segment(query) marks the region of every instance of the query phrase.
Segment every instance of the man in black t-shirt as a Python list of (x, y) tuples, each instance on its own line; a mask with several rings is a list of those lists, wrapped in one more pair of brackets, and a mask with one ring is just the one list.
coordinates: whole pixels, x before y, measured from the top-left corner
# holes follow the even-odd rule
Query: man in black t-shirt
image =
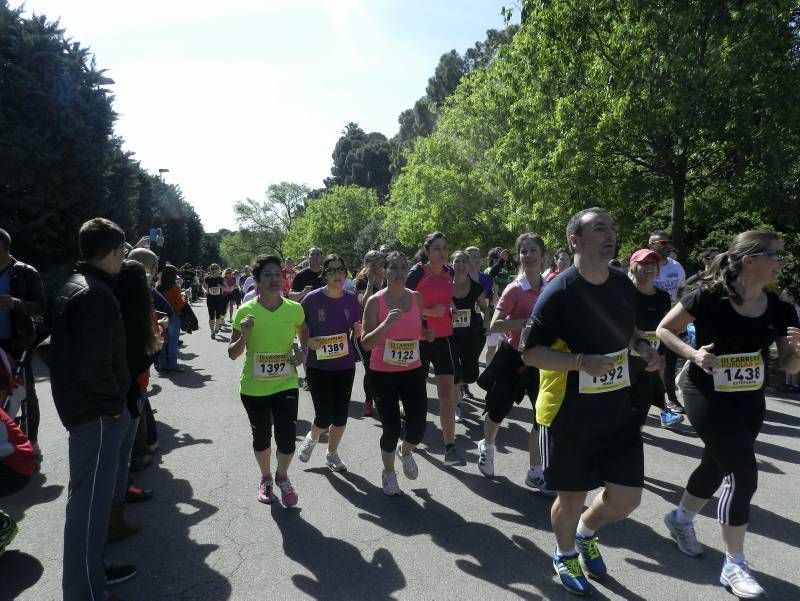
[(300, 302), (310, 291), (323, 287), (325, 282), (322, 276), (322, 251), (317, 247), (312, 247), (309, 251), (309, 266), (299, 271), (294, 277), (291, 290), (288, 294), (288, 299)]
[[(617, 248), (615, 223), (603, 209), (591, 208), (579, 212), (571, 218), (567, 227), (567, 238), (574, 255), (574, 264), (545, 288), (535, 306), (523, 356), (524, 362), (540, 369), (540, 386), (536, 404), (536, 417), (548, 448), (545, 461), (546, 487), (559, 493), (550, 513), (557, 544), (553, 559), (554, 568), (565, 588), (579, 595), (589, 594), (592, 588), (582, 571), (599, 578), (605, 575), (606, 568), (598, 549), (596, 531), (603, 525), (626, 517), (639, 505), (643, 480), (643, 455), (642, 440), (630, 397), (629, 349), (637, 350), (652, 370), (657, 368), (658, 356), (647, 341), (638, 337), (635, 322), (635, 288), (625, 274), (607, 267)], [(583, 508), (588, 491), (602, 486), (606, 488), (584, 513)]]

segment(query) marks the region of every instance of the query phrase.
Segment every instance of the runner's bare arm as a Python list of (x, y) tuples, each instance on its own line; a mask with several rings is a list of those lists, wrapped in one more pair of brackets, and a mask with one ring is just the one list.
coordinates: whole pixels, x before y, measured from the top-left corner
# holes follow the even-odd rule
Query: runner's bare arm
[(592, 375), (600, 376), (608, 372), (614, 365), (614, 358), (603, 355), (588, 355), (557, 351), (544, 345), (538, 345), (524, 351), (522, 355), (523, 363), (544, 370), (565, 372), (573, 370), (578, 371), (584, 371)]
[(779, 361), (782, 369), (789, 373), (797, 373), (800, 369), (800, 329), (793, 327), (787, 327), (787, 336), (778, 338), (776, 342), (780, 359)]
[(497, 309), (496, 308), (490, 326), (490, 332), (501, 333), (522, 330), (525, 326), (527, 319), (508, 319), (508, 315), (504, 312)]
[(696, 350), (679, 338), (678, 333), (684, 331), (688, 325), (694, 321), (694, 317), (678, 302), (667, 314), (662, 320), (655, 333), (663, 343), (680, 357), (693, 362), (709, 374), (713, 368), (715, 357), (712, 351), (713, 343), (700, 348)]

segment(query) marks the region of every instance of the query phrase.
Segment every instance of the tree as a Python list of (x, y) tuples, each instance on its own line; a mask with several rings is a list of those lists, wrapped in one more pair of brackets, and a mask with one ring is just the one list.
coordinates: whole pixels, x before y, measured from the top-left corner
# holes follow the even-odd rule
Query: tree
[(336, 145), (332, 156), (333, 160), (332, 177), (325, 180), (326, 187), (356, 185), (375, 190), (379, 197), (383, 198), (387, 195), (391, 178), (390, 166), (391, 158), (391, 147), (386, 137), (378, 132), (366, 133), (356, 123), (350, 122), (346, 127)]
[(77, 230), (84, 221), (99, 216), (115, 220), (125, 231), (128, 239), (136, 241), (152, 226), (163, 226), (168, 232), (167, 255), (173, 260), (199, 255), (203, 225), (178, 188), (165, 188), (162, 182), (142, 169), (131, 152), (123, 149), (124, 140), (113, 135), (113, 125), (116, 118), (112, 105), (113, 96), (103, 86), (111, 82), (96, 65), (88, 50), (67, 38), (57, 22), (48, 22), (44, 15), (22, 18), (20, 9), (10, 10), (7, 0), (0, 0), (0, 212), (4, 226), (12, 235), (15, 255), (39, 267), (53, 287), (60, 285), (67, 267), (78, 258)]
[(457, 51), (454, 49), (449, 52), (441, 56), (436, 68), (433, 76), (428, 80), (428, 84), (426, 88), (426, 96), (434, 105), (438, 106), (442, 105), (446, 98), (450, 96), (455, 90), (462, 77), (467, 71), (466, 63)]
[(329, 190), (318, 199), (309, 204), (303, 216), (298, 219), (288, 233), (285, 244), (287, 253), (294, 257), (304, 256), (312, 245), (322, 248), (323, 253), (336, 253), (344, 257), (350, 267), (360, 265), (362, 258), (367, 251), (378, 246), (380, 242), (373, 237), (383, 223), (385, 211), (378, 202), (377, 195), (374, 190), (355, 186), (338, 186)]
[(228, 242), (227, 252), (243, 253), (252, 251), (251, 258), (259, 254), (269, 253), (283, 256), (283, 244), (286, 235), (298, 217), (303, 214), (310, 189), (305, 185), (287, 182), (283, 182), (268, 186), (263, 202), (248, 198), (234, 204), (235, 217), (240, 229), (240, 235)]
[(524, 24), (488, 67), (466, 74), (441, 112), (430, 141), (417, 143), (393, 189), (391, 213), (401, 225), (401, 238), (438, 211), (456, 210), (455, 198), (464, 197), (468, 218), (483, 215), (507, 216), (504, 232), (533, 228), (546, 235), (551, 244), (563, 244), (563, 228), (571, 212), (592, 205), (606, 206), (617, 217), (623, 252), (643, 245), (650, 230), (670, 226), (685, 256), (730, 216), (751, 212), (756, 220), (786, 232), (800, 229), (798, 195), (800, 167), (800, 105), (789, 90), (798, 90), (797, 25), (791, 18), (793, 2), (773, 0), (741, 9), (731, 3), (604, 1), (526, 2)]

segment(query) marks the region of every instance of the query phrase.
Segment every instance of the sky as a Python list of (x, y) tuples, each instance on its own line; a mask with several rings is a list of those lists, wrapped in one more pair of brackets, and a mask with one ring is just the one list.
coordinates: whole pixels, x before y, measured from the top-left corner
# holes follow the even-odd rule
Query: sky
[(290, 181), (318, 188), (330, 173), (332, 151), (347, 122), (355, 121), (366, 131), (378, 131), (391, 138), (398, 130), (397, 116), (421, 97), (441, 55), (454, 48), (461, 53), (484, 38), (487, 29), (504, 27), (501, 7), (515, 5), (514, 0), (230, 0), (226, 2), (202, 0), (26, 0), (24, 11), (59, 20), (68, 37), (93, 51), (98, 66), (113, 80), (114, 108), (118, 114), (115, 132), (126, 140), (125, 146), (150, 173), (169, 168), (164, 181), (179, 185), (209, 232), (224, 228), (236, 230), (232, 204), (245, 198), (262, 199), (269, 184)]

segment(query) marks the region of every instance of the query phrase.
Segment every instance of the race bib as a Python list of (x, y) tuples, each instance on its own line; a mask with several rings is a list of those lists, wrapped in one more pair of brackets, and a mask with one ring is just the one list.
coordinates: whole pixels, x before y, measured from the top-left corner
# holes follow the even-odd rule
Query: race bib
[(221, 293), (221, 289), (218, 285), (214, 287), (210, 287), (208, 290), (209, 295), (214, 295), (214, 296), (222, 294)]
[(409, 366), (419, 360), (419, 340), (405, 341), (386, 340), (384, 348), (383, 360), (385, 364), (403, 367)]
[[(655, 331), (647, 331), (643, 332), (640, 332), (640, 336), (648, 342), (653, 349), (658, 349), (659, 344), (659, 340), (657, 336)], [(632, 349), (631, 354), (633, 356), (641, 356), (639, 353)]]
[(349, 354), (347, 335), (343, 333), (334, 335), (321, 337), (319, 339), (321, 343), (320, 347), (316, 351), (316, 356), (318, 360), (328, 360), (343, 357)]
[(722, 355), (716, 357), (716, 364), (713, 370), (714, 391), (721, 392), (757, 391), (763, 387), (765, 372), (762, 356), (760, 352)]
[(289, 361), (290, 357), (289, 353), (254, 353), (253, 358), (253, 379), (259, 381), (272, 380), (286, 378), (292, 376), (294, 372), (293, 367)]
[(470, 309), (460, 309), (453, 314), (452, 325), (453, 328), (465, 328), (470, 326), (471, 320), (471, 313), (472, 313)]
[(628, 361), (628, 349), (604, 355), (614, 359), (614, 366), (605, 374), (601, 376), (593, 376), (583, 371), (579, 371), (579, 393), (584, 394), (601, 394), (621, 389), (630, 386), (629, 368)]

